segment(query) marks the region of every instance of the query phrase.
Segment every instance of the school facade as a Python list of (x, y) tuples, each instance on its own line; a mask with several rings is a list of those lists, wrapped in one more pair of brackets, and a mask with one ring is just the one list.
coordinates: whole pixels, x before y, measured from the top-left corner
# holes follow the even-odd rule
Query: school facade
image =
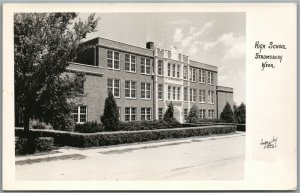
[(174, 106), (174, 117), (180, 122), (184, 122), (187, 115), (190, 109), (193, 105), (197, 105), (200, 110), (200, 118), (205, 119), (219, 118), (219, 117), (227, 101), (232, 107), (233, 103), (233, 88), (218, 86), (218, 72), (217, 67), (191, 60), (186, 55), (173, 51), (157, 48), (153, 42), (147, 42), (145, 48), (135, 46), (102, 38), (95, 38), (84, 43), (89, 48), (79, 54), (76, 63), (71, 63), (67, 69), (67, 73), (86, 76), (79, 102), (77, 107), (73, 112), (73, 118), (78, 123), (82, 123), (88, 121), (95, 121), (100, 122), (100, 117), (103, 113), (105, 100), (110, 89), (116, 100), (120, 115), (120, 121), (158, 120), (162, 119), (167, 107), (171, 101)]

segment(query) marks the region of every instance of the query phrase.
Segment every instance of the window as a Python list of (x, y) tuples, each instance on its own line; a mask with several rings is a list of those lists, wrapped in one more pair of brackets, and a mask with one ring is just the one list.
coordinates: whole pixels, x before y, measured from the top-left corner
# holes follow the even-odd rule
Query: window
[(74, 108), (72, 113), (73, 119), (76, 123), (83, 123), (87, 121), (87, 106), (79, 106), (75, 108)]
[(120, 80), (114, 79), (108, 79), (108, 92), (111, 91), (115, 98), (116, 97), (120, 97)]
[(213, 119), (214, 117), (214, 110), (208, 110), (208, 117), (209, 119)]
[(151, 120), (151, 108), (141, 108), (141, 120)]
[(188, 115), (188, 109), (184, 109), (184, 118), (186, 119)]
[(176, 87), (173, 87), (173, 100), (175, 100), (176, 96)]
[(213, 104), (214, 104), (214, 91), (209, 90), (208, 93), (208, 103)]
[(130, 107), (125, 107), (125, 121), (135, 121), (136, 119), (136, 108)]
[(168, 63), (168, 75), (170, 78), (171, 74), (171, 65), (172, 64)]
[(180, 100), (180, 93), (181, 95), (180, 90), (181, 90), (180, 87), (177, 87), (177, 100)]
[(119, 52), (115, 52), (115, 51), (108, 50), (107, 53), (107, 62), (108, 68), (113, 69), (120, 69), (119, 62), (120, 64), (119, 56)]
[(205, 71), (203, 70), (199, 70), (199, 82), (201, 83), (205, 83)]
[(184, 101), (188, 101), (188, 88), (186, 86), (184, 89)]
[(163, 85), (162, 84), (158, 84), (158, 99), (161, 100), (163, 99)]
[(195, 102), (196, 100), (196, 89), (190, 89), (190, 100), (191, 102)]
[(208, 84), (214, 84), (213, 73), (214, 72), (208, 72)]
[(136, 72), (136, 56), (128, 54), (125, 54), (125, 71), (134, 72)]
[(163, 108), (158, 108), (158, 119), (161, 120), (163, 119)]
[(148, 58), (141, 58), (141, 73), (144, 74), (151, 74), (150, 65), (150, 59)]
[(196, 82), (196, 69), (194, 68), (190, 68), (190, 81)]
[(201, 103), (205, 103), (205, 90), (199, 90), (199, 102)]
[(172, 77), (175, 77), (176, 73), (176, 65), (174, 63), (172, 66)]
[(171, 100), (171, 86), (168, 86), (168, 100)]
[(141, 98), (144, 99), (151, 99), (151, 89), (150, 91), (151, 84), (149, 83), (141, 83)]
[(183, 71), (183, 79), (187, 80), (188, 76), (187, 78), (188, 73), (188, 71), (187, 73), (188, 69), (187, 66), (184, 66)]
[(158, 60), (158, 64), (157, 71), (158, 75), (163, 75), (163, 61), (162, 60)]
[(199, 110), (200, 118), (201, 119), (205, 119), (206, 110), (205, 109), (201, 109)]
[(181, 77), (180, 76), (180, 65), (178, 63), (177, 68), (177, 78)]
[(125, 97), (128, 98), (136, 98), (136, 82), (132, 81), (125, 81)]

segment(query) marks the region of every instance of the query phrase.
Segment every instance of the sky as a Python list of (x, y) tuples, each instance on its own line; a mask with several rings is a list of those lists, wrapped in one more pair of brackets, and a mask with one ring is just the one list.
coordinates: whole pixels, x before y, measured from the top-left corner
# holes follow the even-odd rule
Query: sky
[[(96, 13), (96, 17), (100, 17), (96, 32), (89, 34), (86, 39), (91, 39), (97, 37), (101, 37), (145, 48), (146, 42), (153, 41), (156, 47), (163, 49), (170, 50), (175, 48), (181, 53), (189, 56), (189, 59), (216, 66), (218, 67), (218, 85), (223, 86), (233, 87), (234, 91), (234, 102), (238, 105), (242, 102), (246, 103), (245, 98), (245, 40), (246, 20), (245, 13), (216, 13), (210, 12), (206, 13), (200, 12), (195, 13)], [(79, 18), (85, 21), (89, 14), (85, 13), (80, 13)]]

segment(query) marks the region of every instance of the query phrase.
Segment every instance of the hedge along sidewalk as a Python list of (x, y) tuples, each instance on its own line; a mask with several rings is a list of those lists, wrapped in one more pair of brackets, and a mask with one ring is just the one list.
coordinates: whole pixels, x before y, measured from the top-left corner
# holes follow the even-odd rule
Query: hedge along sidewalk
[[(195, 136), (206, 136), (214, 134), (225, 134), (229, 133), (236, 132), (236, 125), (215, 125), (213, 126), (201, 126), (197, 127), (175, 128), (169, 129), (149, 130), (127, 131), (104, 132), (94, 133), (79, 133), (63, 131), (53, 130), (37, 130), (39, 129), (30, 130), (30, 135), (36, 137), (54, 137), (54, 144), (61, 146), (84, 147), (102, 146), (122, 144), (128, 143), (143, 142), (147, 141), (167, 139), (176, 138), (183, 138)], [(24, 129), (16, 129), (15, 132), (16, 136), (24, 136)]]

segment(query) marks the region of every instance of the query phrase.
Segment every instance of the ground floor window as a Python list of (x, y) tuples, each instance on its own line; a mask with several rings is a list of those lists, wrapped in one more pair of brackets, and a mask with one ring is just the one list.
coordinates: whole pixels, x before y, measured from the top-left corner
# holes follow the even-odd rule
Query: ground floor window
[(151, 120), (151, 108), (141, 108), (141, 120)]
[(208, 110), (208, 117), (209, 119), (213, 119), (214, 117), (214, 110)]
[(206, 110), (204, 109), (200, 109), (199, 113), (200, 111), (200, 119), (205, 119), (206, 114), (205, 116), (206, 113)]
[(130, 107), (126, 107), (125, 110), (125, 121), (135, 121), (136, 119), (136, 108)]
[(188, 115), (188, 109), (184, 109), (184, 118), (186, 119)]
[(161, 120), (163, 119), (163, 108), (159, 108), (158, 111), (158, 119)]
[(73, 120), (77, 123), (83, 123), (87, 121), (87, 106), (79, 106), (75, 108), (74, 109), (72, 113), (73, 117)]

